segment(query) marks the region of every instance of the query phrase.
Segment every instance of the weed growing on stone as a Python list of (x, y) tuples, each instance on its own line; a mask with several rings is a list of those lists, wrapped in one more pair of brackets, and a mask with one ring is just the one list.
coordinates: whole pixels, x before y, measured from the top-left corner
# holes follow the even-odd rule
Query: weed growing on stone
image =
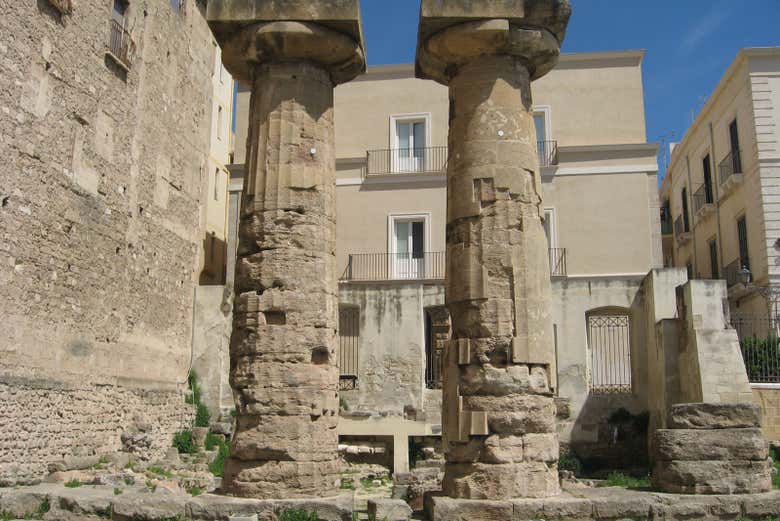
[(113, 491), (114, 495), (120, 495), (124, 492), (123, 491), (121, 488), (117, 487), (115, 487)]
[(64, 486), (68, 488), (77, 488), (83, 486), (83, 484), (79, 481), (75, 479), (69, 481), (64, 483)]
[(230, 446), (226, 441), (220, 438), (217, 443), (218, 445), (218, 453), (214, 460), (209, 466), (209, 470), (214, 476), (222, 477), (224, 473), (224, 466), (226, 461), (230, 454)]
[(193, 441), (193, 434), (189, 429), (184, 431), (181, 431), (174, 434), (173, 445), (177, 449), (180, 454), (193, 454), (197, 452), (197, 449)]
[(187, 398), (187, 403), (190, 403), (196, 406), (196, 412), (195, 427), (210, 427), (210, 414), (207, 407), (201, 401), (201, 389), (198, 382), (198, 378), (195, 371), (190, 371), (188, 378), (189, 387), (192, 393), (190, 397)]
[(169, 471), (160, 467), (155, 466), (151, 466), (146, 470), (150, 473), (165, 477), (166, 478), (170, 478), (174, 475)]
[(772, 479), (773, 487), (776, 489), (780, 489), (780, 453), (774, 449), (770, 449), (770, 455), (772, 459), (774, 468), (777, 471), (773, 474)]
[(290, 509), (281, 512), (278, 519), (280, 521), (320, 521), (316, 512), (310, 512), (300, 509)]
[(157, 484), (154, 482), (150, 480), (146, 480), (145, 484), (148, 490), (152, 491), (150, 492), (155, 492), (157, 487)]
[(126, 485), (130, 485), (134, 484), (134, 478), (130, 477), (131, 476), (127, 476), (125, 477), (124, 478), (124, 482)]
[(44, 498), (39, 505), (37, 510), (36, 512), (38, 515), (40, 517), (49, 512), (50, 508), (50, 503), (48, 498)]
[(568, 448), (561, 448), (559, 456), (558, 466), (559, 470), (570, 471), (576, 476), (581, 475), (582, 469), (582, 463), (578, 457)]
[(187, 489), (187, 492), (194, 497), (201, 495), (204, 491), (202, 489), (196, 486), (197, 487), (192, 487)]
[(10, 513), (5, 511), (1, 512), (0, 513), (0, 521), (11, 521), (16, 518)]
[(613, 472), (609, 474), (608, 478), (599, 484), (600, 487), (611, 487), (634, 488), (650, 488), (652, 485), (649, 476), (641, 478), (637, 478), (618, 472)]
[(351, 478), (342, 478), (341, 480), (340, 489), (347, 490), (355, 490), (356, 488), (354, 482)]

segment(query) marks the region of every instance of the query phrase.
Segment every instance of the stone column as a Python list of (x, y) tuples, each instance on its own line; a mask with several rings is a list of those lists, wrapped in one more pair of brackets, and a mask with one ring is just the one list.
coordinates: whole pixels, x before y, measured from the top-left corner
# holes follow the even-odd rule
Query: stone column
[(557, 466), (558, 451), (553, 394), (557, 382), (551, 316), (551, 291), (547, 241), (543, 229), (543, 213), (537, 145), (532, 112), (530, 82), (548, 72), (556, 62), (570, 12), (568, 0), (478, 1), (446, 5), (438, 0), (423, 0), (417, 58), (417, 76), (436, 80), (450, 87), (446, 301), (452, 320), (452, 339), (445, 351), (443, 420), (446, 461), (443, 491), (452, 498), (499, 499), (552, 496), (559, 493)]
[(250, 10), (246, 2), (219, 0), (209, 3), (208, 19), (223, 49), (226, 66), (237, 79), (251, 82), (252, 90), (247, 150), (246, 180), (241, 207), (233, 330), (231, 341), (231, 383), (236, 396), (236, 428), (223, 480), (223, 491), (236, 495), (263, 498), (289, 498), (333, 495), (339, 490), (339, 468), (337, 451), (338, 393), (339, 371), (337, 365), (338, 292), (335, 262), (335, 161), (333, 115), (333, 87), (365, 70), (357, 1), (313, 1), (304, 9), (295, 5), (286, 7), (274, 2), (255, 2)]

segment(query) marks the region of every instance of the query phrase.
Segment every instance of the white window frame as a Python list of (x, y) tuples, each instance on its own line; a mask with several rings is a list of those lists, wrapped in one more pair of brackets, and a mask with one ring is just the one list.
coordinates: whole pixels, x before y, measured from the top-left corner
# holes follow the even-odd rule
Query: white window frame
[(423, 221), (423, 258), (425, 262), (425, 254), (430, 252), (431, 222), (431, 212), (414, 212), (410, 213), (394, 213), (388, 214), (387, 242), (388, 262), (388, 273), (394, 274), (396, 269), (394, 254), (396, 253), (395, 242), (395, 225), (396, 221)]
[(552, 141), (552, 132), (551, 105), (534, 105), (532, 111), (532, 116), (540, 115), (540, 114), (544, 116), (545, 124), (545, 141)]
[(217, 139), (222, 142), (223, 136), (223, 131), (224, 109), (220, 104), (217, 109), (217, 130), (216, 128)]
[(556, 211), (555, 207), (545, 207), (544, 212), (545, 220), (548, 220), (548, 213), (550, 217), (550, 227), (549, 225), (550, 233), (550, 238), (548, 247), (551, 249), (557, 248), (558, 241), (557, 234), (557, 220)]
[(431, 113), (412, 113), (408, 114), (399, 114), (390, 116), (389, 125), (389, 149), (398, 149), (399, 147), (398, 138), (396, 130), (397, 123), (414, 122), (423, 121), (425, 124), (425, 149), (430, 147), (432, 131), (431, 126)]

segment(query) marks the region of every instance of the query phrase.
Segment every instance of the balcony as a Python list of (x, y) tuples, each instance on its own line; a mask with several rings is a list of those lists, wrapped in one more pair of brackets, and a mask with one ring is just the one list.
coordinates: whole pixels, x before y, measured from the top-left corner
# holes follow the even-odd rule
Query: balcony
[(749, 259), (744, 259), (743, 263), (740, 259), (736, 259), (723, 268), (723, 278), (727, 281), (727, 286), (730, 290), (739, 285), (745, 285), (748, 281), (744, 280), (744, 273), (749, 272), (750, 266)]
[(660, 210), (660, 217), (661, 231), (662, 235), (673, 235), (673, 222), (671, 218), (671, 215), (668, 209), (663, 206)]
[[(373, 176), (391, 174), (445, 174), (448, 157), (448, 148), (444, 146), (439, 147), (432, 147), (408, 149), (389, 149), (371, 150), (367, 152), (366, 176)], [(558, 165), (558, 152), (557, 141), (538, 141), (537, 148), (540, 166), (545, 167)]]
[(691, 234), (689, 230), (684, 221), (683, 216), (678, 216), (674, 222), (674, 234), (678, 243), (678, 244), (682, 245), (690, 241), (691, 237)]
[(115, 20), (111, 20), (110, 25), (110, 37), (109, 48), (107, 55), (121, 67), (128, 72), (132, 64), (132, 58), (135, 52), (135, 45), (129, 32)]
[(715, 208), (713, 202), (712, 188), (702, 184), (693, 194), (693, 201), (694, 213), (698, 219), (704, 219), (714, 212)]
[[(446, 257), (445, 252), (427, 252), (423, 253), (372, 253), (350, 254), (348, 260), (346, 268), (340, 278), (340, 282), (425, 280), (444, 280), (445, 274)], [(550, 248), (549, 253), (551, 277), (567, 277), (567, 257), (565, 248)]]
[(721, 191), (722, 197), (729, 195), (739, 186), (743, 183), (743, 176), (740, 150), (737, 149), (730, 152), (719, 164), (719, 171)]

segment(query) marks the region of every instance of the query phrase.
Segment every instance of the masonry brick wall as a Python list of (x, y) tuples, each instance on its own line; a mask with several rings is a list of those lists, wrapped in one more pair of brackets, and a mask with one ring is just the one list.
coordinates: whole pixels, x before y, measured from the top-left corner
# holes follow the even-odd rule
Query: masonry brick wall
[(776, 441), (780, 441), (780, 389), (757, 388), (753, 386), (752, 390), (755, 403), (762, 407), (763, 417), (763, 431), (767, 439)]
[(78, 0), (71, 15), (60, 15), (47, 0), (0, 0), (0, 159), (0, 330), (0, 480), (40, 473), (47, 462), (69, 454), (117, 449), (121, 434), (139, 414), (142, 421), (155, 422), (154, 451), (165, 450), (185, 408), (182, 391), (191, 360), (192, 300), (203, 226), (200, 200), (206, 195), (203, 166), (208, 153), (215, 46), (198, 1), (186, 0), (183, 12), (173, 8), (169, 0), (129, 0), (127, 24), (136, 47), (128, 72), (107, 55), (113, 0)]

